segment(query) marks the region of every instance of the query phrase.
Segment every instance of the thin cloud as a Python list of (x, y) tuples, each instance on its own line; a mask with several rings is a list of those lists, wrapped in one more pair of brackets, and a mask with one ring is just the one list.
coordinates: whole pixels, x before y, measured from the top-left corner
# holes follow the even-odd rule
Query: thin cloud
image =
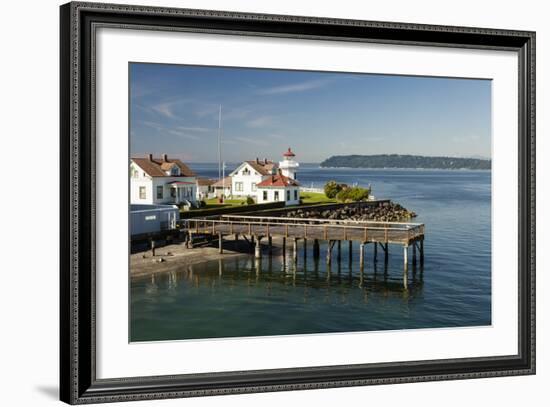
[(312, 80), (306, 81), (299, 83), (290, 84), (277, 86), (264, 89), (258, 91), (258, 94), (265, 95), (269, 95), (284, 94), (300, 92), (316, 89), (323, 87), (330, 83), (330, 81), (326, 79), (320, 79), (316, 80)]
[(158, 123), (149, 121), (140, 121), (142, 124), (155, 130), (161, 134), (168, 134), (176, 136), (182, 138), (192, 140), (196, 140), (200, 139), (200, 136), (193, 134), (191, 129), (195, 131), (209, 130), (210, 129), (197, 128), (186, 128), (182, 127), (170, 128)]
[(174, 118), (175, 116), (174, 117), (173, 107), (174, 103), (167, 102), (169, 103), (162, 103), (155, 105), (151, 106), (151, 109), (157, 113), (169, 118)]
[(239, 141), (243, 143), (255, 145), (260, 146), (268, 146), (269, 144), (264, 140), (260, 138), (237, 136), (238, 137), (233, 137), (233, 140), (235, 140)]
[(272, 124), (273, 120), (271, 116), (261, 116), (254, 119), (250, 120), (246, 122), (246, 126), (250, 128), (260, 128), (268, 126)]
[(213, 131), (218, 129), (207, 128), (205, 127), (191, 127), (181, 126), (177, 126), (176, 128), (183, 131), (197, 132), (202, 133), (212, 132)]
[(167, 129), (166, 132), (170, 134), (174, 135), (181, 138), (192, 140), (199, 140), (200, 138), (199, 136), (185, 132), (180, 131), (172, 129)]

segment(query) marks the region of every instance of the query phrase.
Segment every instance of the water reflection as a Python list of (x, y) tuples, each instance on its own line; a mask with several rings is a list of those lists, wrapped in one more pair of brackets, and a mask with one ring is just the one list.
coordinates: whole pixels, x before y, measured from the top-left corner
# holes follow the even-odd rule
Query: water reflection
[[(423, 290), (423, 268), (413, 265), (408, 272), (408, 284), (404, 286), (402, 276), (395, 272), (390, 275), (388, 262), (366, 262), (364, 267), (348, 265), (339, 260), (334, 264), (327, 264), (320, 258), (304, 258), (302, 262), (293, 262), (291, 256), (265, 256), (259, 260), (252, 256), (237, 257), (192, 265), (165, 273), (159, 273), (146, 278), (145, 293), (152, 296), (157, 295), (160, 288), (175, 292), (184, 281), (188, 287), (199, 289), (206, 286), (223, 286), (227, 287), (244, 286), (265, 287), (267, 294), (272, 287), (277, 285), (290, 286), (304, 289), (304, 301), (307, 301), (307, 289), (324, 290), (328, 292), (337, 290), (343, 301), (355, 290), (363, 290), (366, 299), (369, 291), (390, 295), (417, 295)], [(144, 278), (133, 279), (138, 282)]]

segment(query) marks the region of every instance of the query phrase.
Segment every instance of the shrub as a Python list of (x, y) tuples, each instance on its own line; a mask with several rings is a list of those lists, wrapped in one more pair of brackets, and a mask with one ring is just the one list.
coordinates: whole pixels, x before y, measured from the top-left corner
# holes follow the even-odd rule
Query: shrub
[(199, 201), (199, 207), (202, 208), (206, 207), (207, 204), (206, 203), (204, 200), (200, 200), (202, 201)]
[(324, 190), (326, 197), (332, 199), (336, 197), (339, 192), (341, 192), (344, 187), (344, 185), (343, 184), (339, 184), (335, 181), (330, 181), (325, 184), (324, 189)]
[(354, 187), (347, 188), (340, 190), (336, 196), (338, 201), (345, 202), (356, 202), (366, 200), (368, 199), (370, 192), (370, 188)]
[(255, 202), (253, 198), (249, 196), (246, 199), (246, 203), (247, 205), (251, 205), (255, 204)]

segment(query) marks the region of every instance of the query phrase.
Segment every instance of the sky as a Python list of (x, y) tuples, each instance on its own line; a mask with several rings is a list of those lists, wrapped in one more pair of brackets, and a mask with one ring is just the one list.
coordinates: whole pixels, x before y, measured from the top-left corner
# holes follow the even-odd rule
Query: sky
[(164, 153), (187, 162), (218, 162), (218, 124), (220, 105), (222, 113), (222, 155), (224, 162), (233, 163), (259, 158), (279, 160), (289, 146), (296, 154), (296, 160), (305, 163), (318, 163), (333, 155), (362, 154), (410, 154), (432, 156), (475, 157), (491, 158), (491, 80), (442, 78), (281, 70), (130, 63), (130, 148), (132, 156), (144, 156), (150, 153), (159, 156)]

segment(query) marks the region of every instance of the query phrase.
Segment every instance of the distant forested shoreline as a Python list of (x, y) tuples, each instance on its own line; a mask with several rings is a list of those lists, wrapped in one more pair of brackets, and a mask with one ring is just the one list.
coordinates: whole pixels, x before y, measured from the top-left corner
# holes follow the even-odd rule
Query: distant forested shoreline
[(353, 168), (404, 168), (427, 169), (452, 169), (491, 170), (491, 161), (487, 159), (447, 157), (441, 157), (410, 155), (385, 154), (383, 155), (350, 155), (332, 156), (320, 163), (320, 167), (329, 167), (336, 168), (340, 167)]

